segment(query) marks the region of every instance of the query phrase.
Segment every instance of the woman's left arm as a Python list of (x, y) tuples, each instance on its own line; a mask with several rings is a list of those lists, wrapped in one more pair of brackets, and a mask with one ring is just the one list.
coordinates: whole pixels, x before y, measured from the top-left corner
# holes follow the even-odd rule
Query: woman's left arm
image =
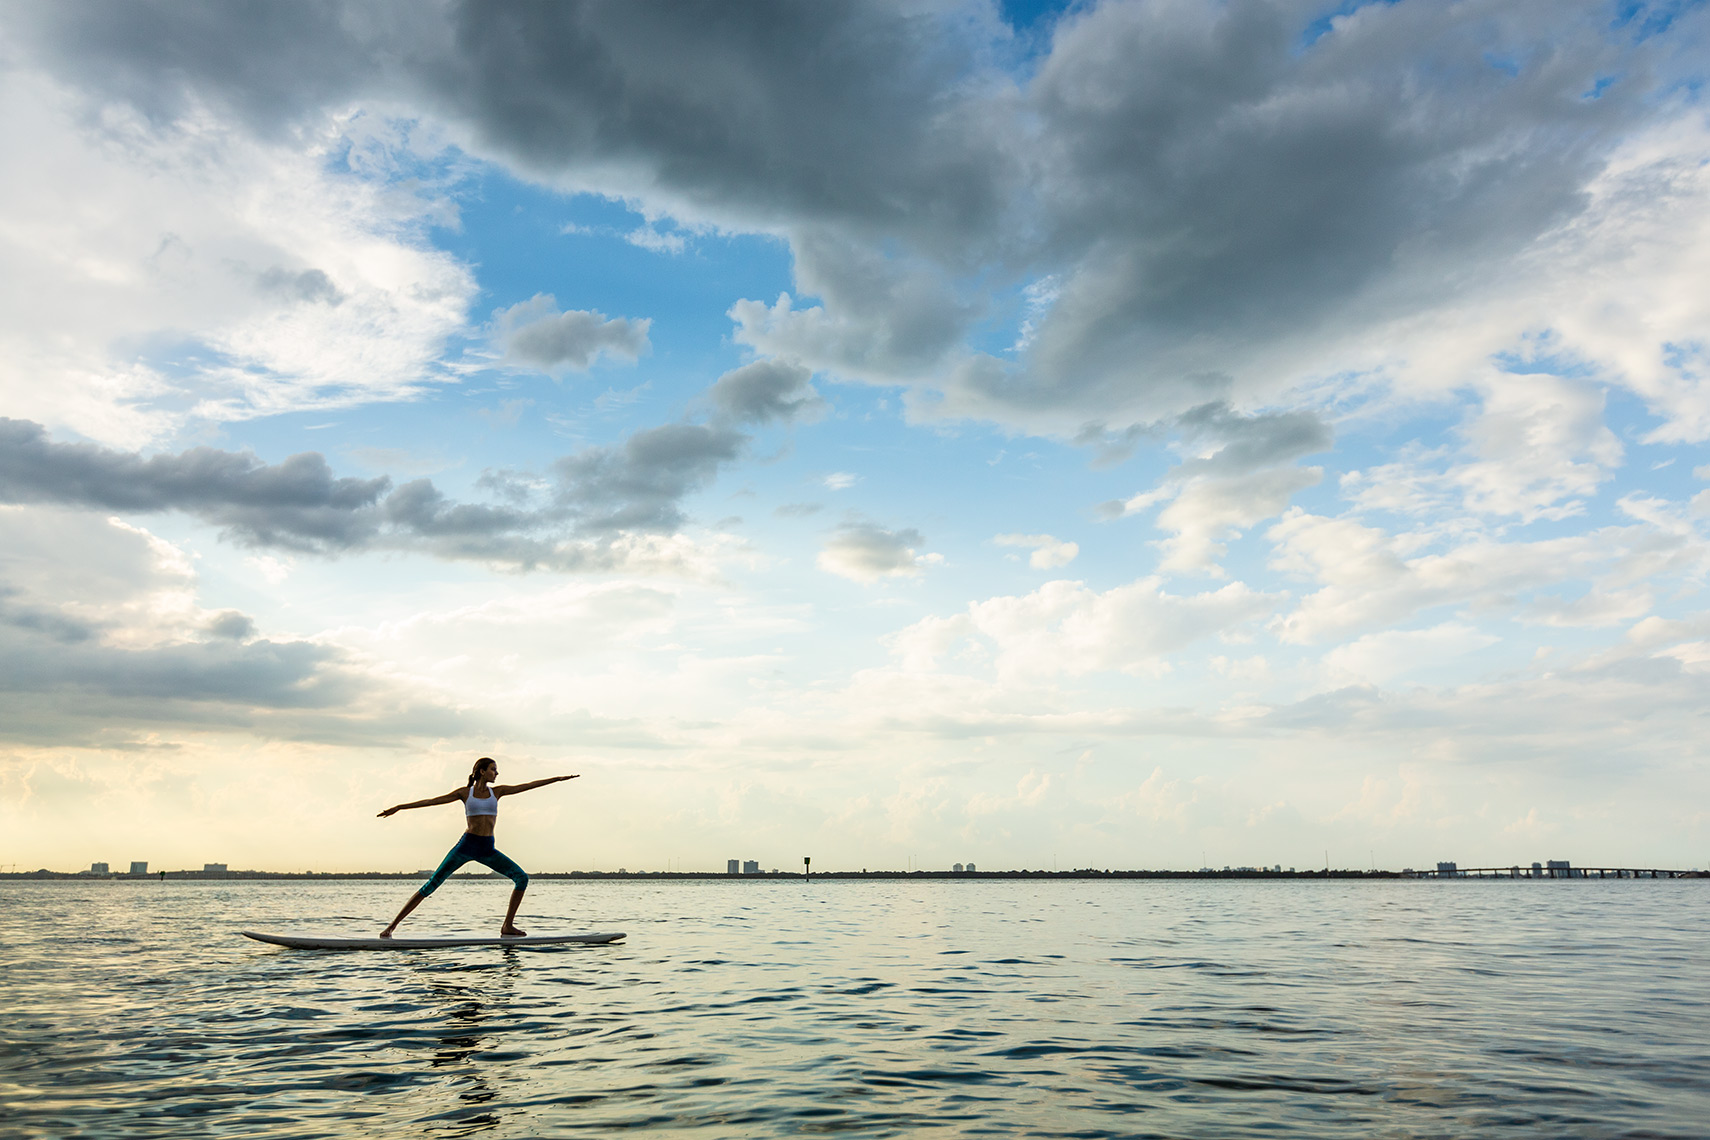
[(578, 775), (561, 775), (515, 785), (494, 786), (492, 790), (495, 796), (503, 796), (515, 794), (559, 782), (578, 778)]

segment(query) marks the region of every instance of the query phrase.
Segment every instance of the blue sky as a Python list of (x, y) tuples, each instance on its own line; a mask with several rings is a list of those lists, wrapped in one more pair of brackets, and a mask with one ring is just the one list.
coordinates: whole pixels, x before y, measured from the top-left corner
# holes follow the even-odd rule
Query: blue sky
[(1710, 668), (1706, 610), (1710, 162), (1702, 7), (1597, 4), (942, 4), (757, 5), (710, 25), (675, 5), (324, 5), (260, 28), (246, 9), (87, 3), (9, 9), (0, 143), (21, 175), (0, 196), (0, 417), (1, 864), (73, 867), (95, 860), (317, 869), (426, 866), (456, 821), (419, 812), (376, 822), (379, 806), (444, 790), (485, 753), (518, 778), (579, 770), (585, 779), (517, 803), (503, 841), (529, 867), (722, 867), (727, 857), (840, 866), (1146, 866), (1481, 863), (1550, 859), (1697, 866), (1708, 860), (1701, 722)]

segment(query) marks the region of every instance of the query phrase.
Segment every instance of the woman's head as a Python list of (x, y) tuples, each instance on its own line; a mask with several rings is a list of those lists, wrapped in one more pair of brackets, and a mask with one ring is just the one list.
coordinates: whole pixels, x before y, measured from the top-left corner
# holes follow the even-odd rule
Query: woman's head
[(483, 757), (476, 761), (468, 779), (468, 786), (473, 787), (477, 781), (483, 779), (490, 781), (497, 776), (497, 764), (492, 758)]

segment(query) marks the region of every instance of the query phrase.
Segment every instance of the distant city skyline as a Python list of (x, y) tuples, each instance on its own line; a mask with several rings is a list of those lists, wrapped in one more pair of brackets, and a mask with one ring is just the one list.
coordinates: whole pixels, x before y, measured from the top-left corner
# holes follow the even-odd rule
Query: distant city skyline
[(433, 865), (464, 823), (458, 806), (375, 818), (384, 806), (461, 787), (476, 756), (497, 757), (506, 781), (579, 773), (572, 784), (502, 802), (501, 848), (528, 868), (721, 866), (732, 853), (768, 868), (941, 866), (1258, 867), (1500, 865), (1520, 850), (1664, 868), (1710, 864), (1710, 608), (1710, 116), (1710, 7), (1645, 3), (929, 0), (923, 3), (199, 5), (85, 0), (0, 7), (0, 140), (11, 172), (0, 198), (0, 865), (83, 868), (102, 855), (290, 870)]

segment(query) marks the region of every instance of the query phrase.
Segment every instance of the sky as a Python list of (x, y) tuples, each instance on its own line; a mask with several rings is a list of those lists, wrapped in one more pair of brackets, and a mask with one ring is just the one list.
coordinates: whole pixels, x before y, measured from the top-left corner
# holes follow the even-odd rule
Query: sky
[(44, 0), (0, 7), (0, 870), (129, 863), (318, 871), (432, 867), (462, 825), (455, 805), (376, 819), (380, 808), (460, 788), (475, 756), (497, 757), (504, 783), (578, 772), (580, 779), (505, 801), (500, 846), (530, 870), (722, 870), (728, 857), (830, 869), (1313, 866), (1709, 865), (1710, 551), (1710, 13), (1702, 3), (1461, 0), (753, 3), (265, 3)]

